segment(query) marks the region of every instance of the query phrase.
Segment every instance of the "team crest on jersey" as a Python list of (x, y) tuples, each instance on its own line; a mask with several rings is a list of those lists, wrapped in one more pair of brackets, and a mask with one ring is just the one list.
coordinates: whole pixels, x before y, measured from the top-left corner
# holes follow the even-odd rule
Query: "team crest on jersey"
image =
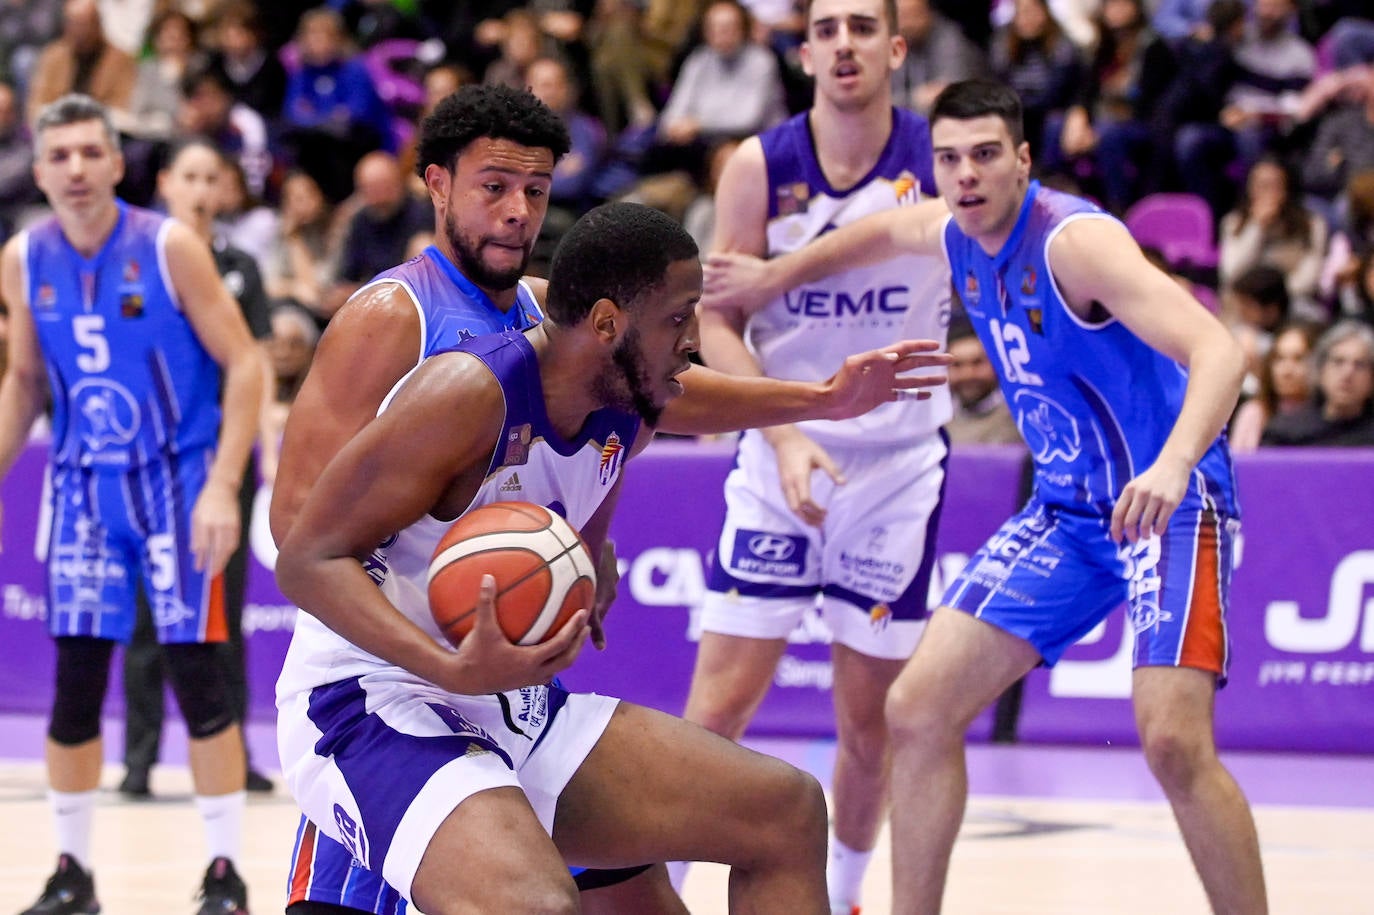
[(618, 434), (613, 431), (608, 437), (601, 450), (598, 474), (599, 481), (603, 485), (607, 485), (614, 480), (619, 469), (623, 454), (624, 447)]
[(977, 278), (971, 269), (966, 275), (962, 297), (966, 305), (977, 305), (980, 299), (980, 288)]
[(1035, 295), (1038, 277), (1035, 268), (1031, 265), (1027, 265), (1023, 270), (1020, 289), (1021, 293), (1026, 296), (1031, 296)]
[(779, 216), (786, 216), (806, 213), (808, 208), (810, 193), (810, 186), (805, 182), (795, 182), (778, 187), (776, 191), (777, 205), (777, 212)]
[(871, 628), (876, 632), (881, 632), (886, 628), (893, 615), (890, 607), (886, 602), (881, 602), (874, 605), (870, 608), (869, 615)]
[(38, 286), (34, 305), (35, 309), (49, 309), (55, 306), (56, 302), (56, 293), (54, 287), (50, 284), (45, 283)]
[(508, 429), (506, 437), (506, 446), (502, 462), (506, 466), (522, 465), (528, 463), (529, 447), (532, 437), (532, 426), (528, 422)]
[(893, 192), (899, 206), (913, 204), (919, 202), (921, 198), (919, 183), (915, 176), (910, 171), (903, 171), (892, 183)]
[(141, 275), (141, 268), (138, 262), (134, 260), (130, 260), (125, 263), (122, 275), (123, 283), (135, 283), (139, 282)]

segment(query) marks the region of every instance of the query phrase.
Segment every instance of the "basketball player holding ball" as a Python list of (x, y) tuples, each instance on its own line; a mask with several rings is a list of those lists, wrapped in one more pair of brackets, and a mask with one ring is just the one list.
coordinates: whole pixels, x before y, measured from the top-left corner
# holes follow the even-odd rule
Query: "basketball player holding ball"
[[(550, 641), (535, 647), (512, 646), (496, 625), (491, 579), (484, 580), (475, 626), (455, 651), (444, 643), (427, 605), (425, 579), (432, 554), (454, 517), (502, 498), (501, 485), (518, 468), (524, 501), (557, 506), (596, 552), (605, 536), (625, 463), (645, 447), (695, 348), (701, 273), (696, 245), (677, 223), (650, 208), (612, 203), (592, 211), (568, 232), (553, 262), (545, 322), (527, 332), (485, 336), (427, 360), (324, 470), (283, 542), (276, 570), (283, 593), (304, 609), (279, 684), (279, 747), (288, 784), (309, 819), (424, 912), (579, 912), (576, 887), (564, 863), (615, 869), (675, 858), (731, 864), (731, 902), (742, 911), (828, 912), (824, 873), (826, 812), (821, 788), (811, 776), (671, 716), (595, 694), (570, 694), (546, 683), (575, 659), (591, 629), (582, 610)], [(484, 696), (495, 683), (507, 692)]]
[[(271, 509), (273, 537), (281, 544), (325, 465), (375, 417), (387, 393), (425, 358), (474, 336), (533, 327), (542, 317), (543, 282), (520, 280), (544, 216), (553, 165), (568, 147), (563, 123), (531, 95), (498, 86), (471, 86), (446, 99), (421, 125), (417, 169), (428, 185), (435, 208), (436, 243), (417, 258), (381, 274), (355, 294), (330, 323), (287, 423)], [(681, 378), (688, 392), (667, 407), (660, 428), (682, 434), (701, 434), (810, 418), (854, 416), (892, 398), (898, 372), (935, 364), (909, 343), (852, 357), (824, 384), (727, 376), (695, 366)], [(374, 871), (356, 867), (349, 851), (302, 817), (290, 869), (288, 915), (341, 915), (352, 911), (399, 915), (406, 901)], [(611, 872), (582, 872), (577, 877), (584, 912), (676, 913), (685, 911), (660, 866)], [(603, 646), (598, 621), (616, 591), (613, 552), (603, 539), (597, 601), (591, 620), (593, 644)], [(544, 656), (532, 648), (505, 655), (507, 665), (522, 664), (534, 683)]]

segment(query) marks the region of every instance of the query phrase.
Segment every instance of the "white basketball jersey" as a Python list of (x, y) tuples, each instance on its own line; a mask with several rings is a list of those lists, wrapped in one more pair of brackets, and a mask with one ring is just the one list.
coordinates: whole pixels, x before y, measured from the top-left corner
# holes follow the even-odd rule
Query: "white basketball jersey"
[[(512, 331), (478, 338), (457, 348), (481, 358), (501, 383), (505, 395), (506, 413), (501, 437), (484, 478), (468, 509), (500, 501), (523, 501), (542, 505), (564, 517), (575, 530), (581, 530), (609, 494), (622, 470), (626, 453), (640, 430), (638, 417), (605, 408), (590, 415), (574, 441), (560, 438), (547, 418), (536, 356), (522, 333)], [(439, 541), (453, 523), (425, 516), (387, 541), (369, 558), (366, 568), (386, 596), (406, 617), (441, 644), (447, 644), (430, 614), (428, 598), (428, 566)], [(386, 669), (392, 679), (424, 682), (348, 642), (309, 613), (300, 614), (278, 686), (278, 701), (300, 690)]]
[[(901, 256), (876, 265), (839, 272), (821, 281), (796, 287), (751, 316), (745, 337), (768, 376), (811, 381), (827, 379), (838, 370), (846, 356), (910, 338), (933, 339), (945, 343), (951, 300), (950, 273), (942, 258)], [(768, 257), (793, 252), (829, 231), (885, 209), (915, 203), (934, 195), (930, 137), (925, 119), (905, 109), (893, 109), (893, 131), (876, 166), (856, 187), (842, 193), (831, 188), (817, 160), (805, 112), (761, 135), (769, 179)], [(841, 421), (816, 420), (801, 424), (806, 433), (824, 444), (885, 447), (908, 443), (932, 434), (952, 416), (948, 389), (935, 388), (930, 400), (892, 402), (857, 418)]]

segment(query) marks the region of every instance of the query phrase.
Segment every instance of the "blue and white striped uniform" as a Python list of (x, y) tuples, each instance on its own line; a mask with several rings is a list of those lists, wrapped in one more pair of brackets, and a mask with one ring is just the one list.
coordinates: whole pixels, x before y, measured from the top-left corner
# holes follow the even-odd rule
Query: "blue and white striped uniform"
[(1049, 665), (1115, 607), (1126, 601), (1137, 634), (1136, 665), (1194, 666), (1224, 676), (1229, 655), (1226, 617), (1234, 539), (1240, 525), (1233, 468), (1224, 435), (1211, 444), (1194, 470), (1188, 490), (1163, 536), (1119, 546), (1109, 538), (1110, 515), (1125, 485), (1155, 461), (1180, 412), (1188, 379), (1186, 369), (1144, 342), (1104, 310), (1084, 321), (1063, 300), (1049, 265), (1048, 250), (1059, 232), (1071, 222), (1114, 218), (1087, 201), (1031, 183), (1012, 233), (999, 252), (990, 256), (950, 218), (943, 236), (955, 283), (970, 318), (997, 369), (1002, 391), (1035, 460), (1035, 490), (1029, 504), (993, 536), (949, 589), (943, 603), (969, 612), (1033, 643)]
[(161, 642), (223, 641), (227, 636), (220, 579), (197, 570), (190, 547), (191, 511), (208, 475), (220, 427), (220, 371), (183, 312), (167, 269), (166, 238), (173, 221), (162, 215), (117, 201), (116, 225), (98, 252), (88, 258), (71, 246), (53, 217), (20, 234), (24, 287), (53, 396), (52, 521), (48, 547), (50, 632), (62, 636), (90, 636), (127, 641), (134, 626), (135, 592), (140, 577), (146, 587)]

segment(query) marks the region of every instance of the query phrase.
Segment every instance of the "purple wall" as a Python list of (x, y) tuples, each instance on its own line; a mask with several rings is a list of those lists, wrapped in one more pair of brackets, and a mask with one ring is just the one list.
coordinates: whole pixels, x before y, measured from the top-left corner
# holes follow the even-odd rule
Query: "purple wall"
[[(1232, 619), (1234, 655), (1230, 684), (1218, 698), (1218, 734), (1223, 746), (1374, 752), (1374, 525), (1374, 452), (1272, 451), (1237, 461), (1245, 521), (1242, 559), (1234, 581)], [(721, 485), (734, 453), (729, 446), (664, 441), (631, 464), (614, 533), (622, 560), (620, 599), (608, 619), (609, 648), (603, 654), (588, 650), (565, 678), (576, 689), (594, 689), (679, 713), (684, 702), (694, 656), (691, 609), (703, 587), (703, 558), (713, 546), (723, 511)], [(47, 711), (54, 654), (45, 633), (42, 566), (33, 558), (44, 452), (35, 445), (24, 454), (1, 490), (4, 512), (0, 591), (0, 710)], [(1021, 722), (1021, 738), (1035, 741), (1132, 743), (1135, 739), (1129, 704), (1129, 633), (1118, 614), (1072, 650), (1054, 671), (1037, 670), (1028, 680)], [(939, 540), (938, 589), (1016, 506), (1022, 458), (1016, 448), (956, 452), (951, 464), (949, 499)], [(798, 632), (755, 723), (754, 733), (830, 734), (829, 667), (823, 631), (814, 622)], [(294, 622), (294, 611), (277, 592), (267, 566), (271, 553), (262, 510), (256, 518), (246, 621), (254, 716), (271, 717), (273, 684)], [(986, 718), (973, 726), (973, 737), (986, 735)], [(118, 685), (111, 688), (111, 709), (122, 702)]]

